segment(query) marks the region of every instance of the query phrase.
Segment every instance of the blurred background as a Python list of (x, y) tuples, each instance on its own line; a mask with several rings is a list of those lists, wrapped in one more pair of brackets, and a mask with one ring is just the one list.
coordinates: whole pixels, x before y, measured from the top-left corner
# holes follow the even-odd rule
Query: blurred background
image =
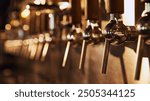
[[(149, 62), (149, 44), (144, 43), (143, 47), (138, 44), (140, 34), (137, 26), (140, 16), (150, 11), (149, 0), (0, 0), (0, 84), (35, 84), (39, 83), (54, 84), (93, 84), (129, 84), (150, 83)], [(150, 33), (149, 21), (145, 21), (146, 25), (146, 33)], [(137, 51), (139, 46), (141, 51)], [(146, 40), (150, 38), (147, 35)], [(107, 72), (105, 72), (105, 67), (107, 68)], [(108, 48), (105, 47), (109, 44)]]

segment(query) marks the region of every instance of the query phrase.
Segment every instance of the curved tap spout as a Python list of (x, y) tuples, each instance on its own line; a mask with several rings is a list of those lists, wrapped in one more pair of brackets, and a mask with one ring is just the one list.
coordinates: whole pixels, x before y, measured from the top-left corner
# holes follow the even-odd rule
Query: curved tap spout
[(113, 45), (117, 46), (123, 44), (127, 39), (128, 34), (126, 26), (125, 26), (121, 20), (118, 20), (114, 17), (116, 16), (112, 16), (115, 18), (110, 18), (113, 20), (110, 20), (108, 24), (106, 26), (104, 31), (103, 32), (103, 36), (105, 37), (105, 41), (104, 52), (102, 59), (102, 63), (101, 67), (102, 69), (102, 73), (106, 74), (108, 60), (109, 54), (109, 48), (110, 44)]

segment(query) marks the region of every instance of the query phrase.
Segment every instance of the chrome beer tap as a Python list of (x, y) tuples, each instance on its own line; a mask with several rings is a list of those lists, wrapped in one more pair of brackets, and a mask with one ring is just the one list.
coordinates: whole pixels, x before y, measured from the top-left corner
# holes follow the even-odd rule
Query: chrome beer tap
[(150, 43), (149, 39), (150, 29), (150, 0), (142, 0), (140, 1), (145, 3), (145, 11), (144, 9), (143, 13), (136, 26), (136, 28), (138, 32), (138, 40), (136, 52), (137, 57), (136, 58), (136, 69), (135, 76), (135, 80), (139, 80), (140, 78), (141, 68), (143, 53), (145, 44), (149, 45)]
[[(126, 27), (123, 23), (121, 16), (124, 12), (124, 0), (107, 0), (106, 5), (107, 3), (106, 9), (108, 14), (109, 12), (110, 16), (110, 20), (108, 24), (106, 26), (103, 32), (103, 37), (104, 35), (105, 39), (104, 54), (103, 55), (101, 69), (102, 67), (102, 73), (105, 74), (106, 74), (108, 61), (109, 53), (109, 49), (110, 45), (112, 45), (117, 46), (122, 44), (127, 40), (128, 32)], [(120, 60), (122, 61), (121, 57)]]
[(71, 3), (72, 7), (71, 9), (72, 23), (72, 28), (70, 32), (67, 36), (67, 41), (68, 39), (65, 52), (63, 60), (62, 67), (65, 67), (66, 65), (69, 52), (71, 44), (74, 44), (79, 42), (82, 38), (83, 30), (82, 31), (81, 20), (82, 13), (81, 8), (81, 0), (72, 0)]
[(99, 10), (100, 10), (99, 5), (99, 1), (97, 0), (87, 0), (87, 26), (83, 34), (83, 37), (82, 46), (80, 60), (79, 66), (79, 70), (82, 70), (84, 73), (84, 67), (86, 55), (87, 45), (90, 43), (97, 44), (103, 40), (102, 34), (101, 33), (101, 29), (99, 25), (99, 18), (100, 20), (99, 13), (100, 13)]

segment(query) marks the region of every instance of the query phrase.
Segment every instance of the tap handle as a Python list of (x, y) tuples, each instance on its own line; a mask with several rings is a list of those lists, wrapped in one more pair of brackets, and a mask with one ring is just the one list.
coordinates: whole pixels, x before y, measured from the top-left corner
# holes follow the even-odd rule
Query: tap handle
[(99, 0), (87, 0), (87, 19), (90, 20), (99, 20), (100, 16), (100, 5)]
[(79, 65), (79, 70), (82, 70), (84, 73), (84, 67), (86, 54), (87, 46), (86, 40), (83, 40), (82, 45), (81, 53)]
[(110, 42), (106, 40), (105, 39), (104, 49), (104, 53), (102, 59), (102, 65), (101, 66), (103, 75), (104, 74), (106, 74), (107, 68), (108, 58), (109, 54), (109, 50)]
[(81, 0), (72, 0), (71, 4), (72, 6), (71, 12), (72, 16), (72, 24), (75, 24), (73, 25), (77, 24), (81, 24), (81, 18), (82, 14), (81, 5)]
[(112, 13), (113, 14), (117, 13), (122, 14), (124, 13), (124, 0), (106, 0), (106, 9), (107, 13)]
[(69, 52), (71, 44), (70, 40), (69, 42), (68, 40), (67, 44), (64, 56), (62, 66), (63, 67), (67, 66), (66, 65)]
[(145, 42), (142, 36), (143, 35), (139, 35), (138, 40), (136, 53), (137, 57), (136, 58), (136, 69), (135, 76), (135, 80), (139, 80), (140, 76), (141, 68), (142, 61), (142, 57), (144, 49)]

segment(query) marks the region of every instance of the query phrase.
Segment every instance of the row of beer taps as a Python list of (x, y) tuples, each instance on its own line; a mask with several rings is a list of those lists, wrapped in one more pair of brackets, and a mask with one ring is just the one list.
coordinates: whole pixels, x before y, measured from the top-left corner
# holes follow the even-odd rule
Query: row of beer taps
[[(149, 42), (150, 32), (150, 0), (141, 0), (141, 2), (145, 3), (145, 9), (141, 17), (137, 23), (136, 26), (133, 26), (133, 30), (130, 26), (125, 26), (123, 22), (122, 15), (124, 12), (124, 0), (105, 0), (106, 2), (106, 10), (110, 17), (109, 23), (108, 23), (103, 31), (100, 27), (100, 15), (99, 0), (86, 0), (86, 12), (85, 10), (86, 18), (86, 27), (83, 31), (82, 17), (83, 13), (81, 5), (81, 0), (71, 0), (71, 13), (69, 12), (71, 16), (71, 28), (69, 24), (65, 25), (70, 28), (69, 31), (65, 31), (66, 38), (67, 42), (65, 51), (62, 63), (62, 68), (66, 67), (67, 61), (71, 46), (77, 44), (82, 46), (81, 50), (81, 54), (79, 64), (79, 69), (84, 72), (84, 65), (85, 63), (87, 46), (90, 44), (99, 44), (104, 43), (104, 52), (102, 57), (101, 72), (106, 75), (109, 55), (109, 49), (110, 45), (118, 46), (121, 45), (129, 41), (137, 42), (137, 46), (136, 53), (137, 54), (136, 61), (136, 65), (135, 80), (139, 80), (140, 78), (141, 66), (144, 48), (145, 44), (149, 45), (150, 41)], [(57, 5), (50, 5), (52, 6), (46, 5), (48, 6), (41, 5), (40, 8), (45, 7), (48, 9), (51, 7), (55, 9), (48, 12), (49, 18), (49, 32), (45, 32), (42, 34), (36, 35), (32, 35), (32, 37), (22, 40), (6, 41), (5, 46), (6, 44), (6, 51), (15, 53), (17, 51), (15, 50), (20, 50), (20, 55), (29, 57), (32, 59), (40, 59), (44, 61), (49, 48), (49, 43), (58, 42), (62, 40), (59, 35), (61, 31), (58, 27), (57, 29), (58, 19), (56, 18), (60, 18), (60, 15), (57, 13), (61, 13), (57, 9)], [(12, 46), (21, 46), (17, 48), (12, 48)], [(121, 62), (122, 60), (123, 62), (123, 57), (119, 57)], [(62, 12), (64, 13), (62, 14), (69, 14), (67, 9), (66, 11), (67, 13)], [(32, 24), (31, 27), (35, 26), (37, 26)], [(32, 6), (38, 6), (36, 5), (29, 5)], [(31, 32), (35, 32), (33, 31), (31, 30)], [(37, 57), (36, 53), (38, 53)]]

